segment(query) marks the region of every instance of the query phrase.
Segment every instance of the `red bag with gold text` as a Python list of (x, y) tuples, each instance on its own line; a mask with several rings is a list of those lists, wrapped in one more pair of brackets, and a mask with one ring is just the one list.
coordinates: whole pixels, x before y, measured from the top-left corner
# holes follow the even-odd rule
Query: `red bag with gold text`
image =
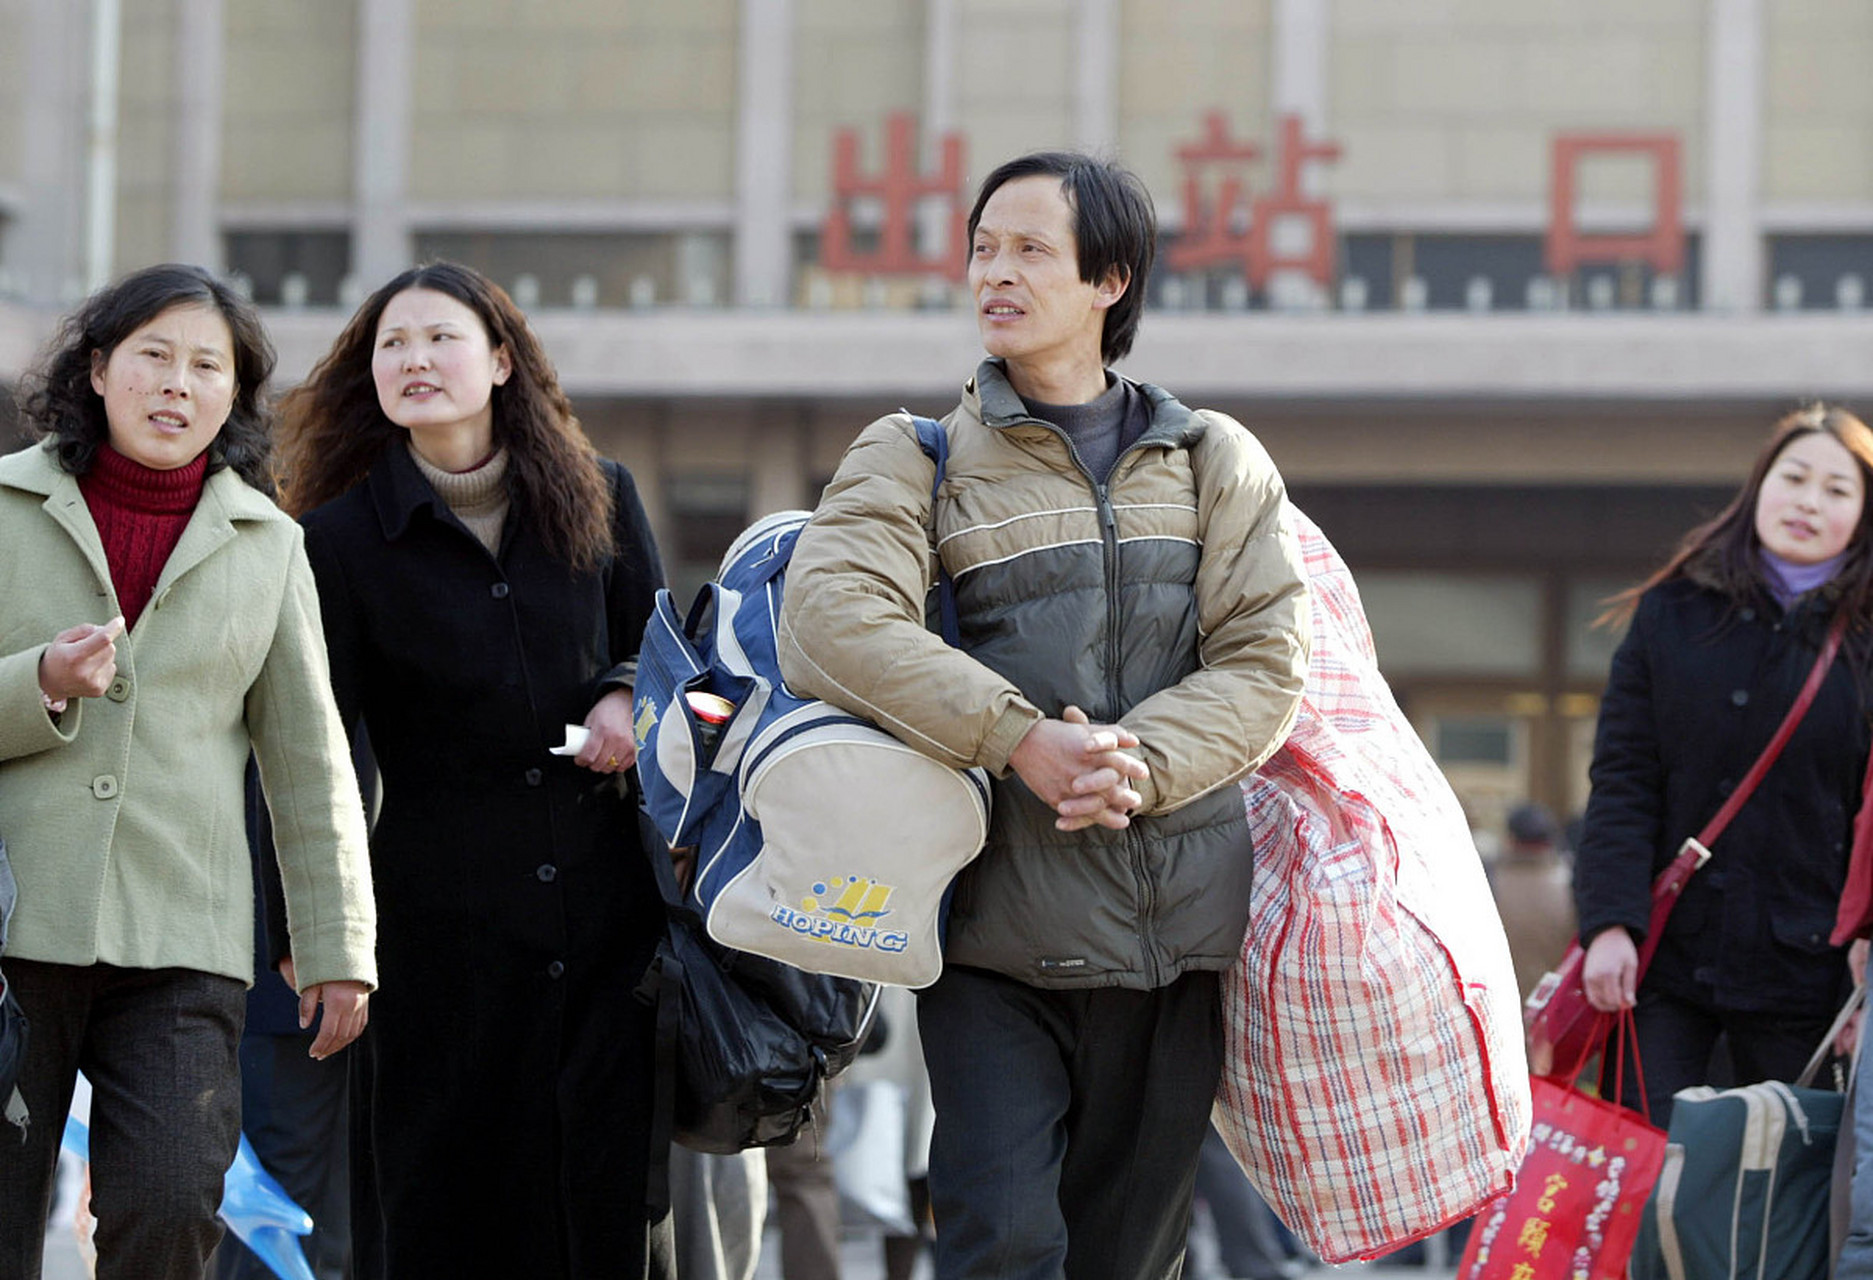
[[(1667, 1136), (1639, 1113), (1541, 1076), (1531, 1078), (1534, 1118), (1529, 1148), (1512, 1191), (1479, 1213), (1456, 1273), (1457, 1280), (1622, 1280), (1646, 1203), (1662, 1166)], [(1622, 1042), (1633, 1036), (1630, 1012), (1618, 1019)]]

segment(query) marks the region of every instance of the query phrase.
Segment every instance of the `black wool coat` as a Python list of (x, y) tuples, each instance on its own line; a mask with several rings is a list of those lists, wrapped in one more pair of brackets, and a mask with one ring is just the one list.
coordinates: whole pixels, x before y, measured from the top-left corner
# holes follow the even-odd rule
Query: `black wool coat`
[(364, 721), (380, 771), (382, 803), (372, 840), (381, 987), (353, 1066), (354, 1233), (362, 1275), (640, 1275), (653, 1072), (651, 1014), (632, 994), (662, 930), (661, 902), (617, 783), (549, 753), (586, 716), (602, 688), (627, 682), (663, 571), (629, 472), (603, 464), (615, 501), (615, 556), (598, 571), (576, 573), (546, 550), (516, 499), (494, 555), (437, 498), (401, 443), (394, 443), (362, 484), (305, 517), (307, 549), (318, 584), (337, 702), (349, 726)]
[[(1613, 925), (1623, 925), (1640, 941), (1648, 928), (1650, 880), (1718, 810), (1750, 768), (1794, 702), (1825, 638), (1835, 602), (1826, 587), (1799, 598), (1788, 612), (1768, 601), (1738, 607), (1716, 592), (1679, 578), (1647, 591), (1614, 658), (1599, 718), (1589, 800), (1574, 872), (1582, 941)], [(1870, 742), (1869, 683), (1862, 650), (1849, 640), (1781, 757), (1712, 847), (1712, 860), (1692, 876), (1670, 918), (1644, 985), (1714, 1010), (1830, 1015), (1846, 992), (1844, 952), (1828, 943), (1844, 880)]]

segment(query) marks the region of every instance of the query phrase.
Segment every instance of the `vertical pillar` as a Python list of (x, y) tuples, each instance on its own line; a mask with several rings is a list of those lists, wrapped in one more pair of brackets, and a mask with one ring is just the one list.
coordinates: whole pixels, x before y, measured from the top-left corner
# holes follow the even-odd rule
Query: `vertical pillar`
[(751, 521), (775, 512), (811, 505), (812, 499), (806, 493), (806, 430), (803, 410), (778, 403), (765, 403), (756, 407), (753, 417), (755, 430), (749, 462), (750, 498), (748, 517)]
[(353, 236), (351, 250), (351, 273), (369, 290), (408, 266), (413, 255), (405, 205), (415, 76), (413, 0), (366, 0), (358, 5), (358, 45), (357, 92), (353, 136)]
[(1711, 0), (1705, 106), (1708, 178), (1701, 258), (1700, 303), (1703, 310), (1743, 313), (1759, 311), (1762, 304), (1764, 261), (1760, 201), (1764, 59), (1764, 8), (1762, 0)]
[(735, 303), (743, 307), (774, 307), (788, 302), (792, 253), (790, 220), (793, 119), (792, 105), (794, 0), (742, 0), (740, 8), (739, 89), (734, 257)]
[(218, 273), (223, 267), (224, 256), (218, 221), (224, 73), (226, 48), (225, 0), (181, 0), (178, 17), (175, 70), (180, 95), (175, 136), (175, 165), (172, 179), (171, 256), (177, 261), (198, 264)]
[(1092, 154), (1115, 154), (1118, 145), (1120, 12), (1119, 0), (1075, 0), (1074, 128), (1077, 147)]
[(5, 239), (7, 271), (14, 288), (32, 301), (48, 305), (64, 305), (82, 290), (85, 165), (86, 10), (65, 0), (29, 0), (24, 37), (26, 45), (21, 172), (22, 199), (18, 224)]
[(96, 290), (108, 282), (115, 270), (115, 232), (117, 212), (117, 156), (122, 22), (121, 0), (91, 0), (90, 48), (91, 66), (88, 89), (87, 163), (84, 274), (86, 292)]
[[(1330, 38), (1330, 0), (1276, 0), (1273, 15), (1271, 62), (1271, 110), (1276, 118), (1290, 113), (1301, 117), (1307, 137), (1322, 137), (1327, 129), (1327, 74)], [(1312, 195), (1308, 179), (1318, 177), (1318, 166), (1304, 167), (1302, 182)]]
[(957, 20), (957, 0), (928, 0), (926, 14), (924, 101), (921, 125), (921, 148), (924, 167), (933, 167), (939, 160), (939, 138), (956, 126), (955, 83)]

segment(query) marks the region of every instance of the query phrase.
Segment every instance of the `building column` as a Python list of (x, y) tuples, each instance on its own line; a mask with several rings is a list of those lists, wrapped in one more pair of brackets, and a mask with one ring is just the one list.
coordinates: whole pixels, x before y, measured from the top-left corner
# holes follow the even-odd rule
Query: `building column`
[(740, 8), (739, 75), (734, 246), (734, 294), (737, 307), (773, 307), (788, 303), (792, 249), (790, 218), (793, 117), (792, 107), (794, 0), (742, 0)]
[(87, 7), (64, 0), (30, 0), (25, 20), (25, 85), (22, 97), (21, 205), (17, 224), (4, 240), (8, 250), (5, 265), (11, 288), (33, 303), (64, 306), (82, 292), (84, 271), (86, 140), (88, 30)]
[(1302, 117), (1307, 137), (1320, 136), (1327, 127), (1327, 73), (1330, 37), (1330, 12), (1328, 0), (1275, 0), (1271, 57), (1271, 106), (1274, 117), (1293, 113)]
[(357, 96), (353, 135), (353, 180), (354, 202), (350, 272), (368, 292), (410, 265), (413, 254), (406, 202), (415, 66), (413, 0), (369, 0), (358, 5), (358, 39)]
[(1121, 14), (1119, 0), (1075, 0), (1074, 124), (1076, 145), (1082, 150), (1097, 155), (1116, 154), (1119, 138), (1119, 55)]
[(957, 21), (956, 0), (927, 0), (926, 15), (924, 95), (920, 145), (925, 166), (935, 165), (940, 155), (938, 139), (954, 127), (956, 119), (955, 78)]
[(1760, 217), (1761, 154), (1764, 105), (1764, 16), (1762, 0), (1710, 0), (1709, 51), (1705, 97), (1708, 178), (1701, 258), (1701, 310), (1751, 314), (1762, 309), (1764, 254)]
[(805, 412), (798, 407), (777, 403), (758, 406), (753, 416), (755, 431), (749, 463), (749, 521), (780, 511), (810, 506), (817, 495), (807, 495), (807, 458), (808, 428)]
[(175, 168), (172, 176), (171, 255), (175, 261), (197, 264), (217, 273), (223, 269), (224, 255), (218, 220), (225, 55), (225, 0), (181, 0), (177, 25), (176, 73), (180, 89), (175, 142)]

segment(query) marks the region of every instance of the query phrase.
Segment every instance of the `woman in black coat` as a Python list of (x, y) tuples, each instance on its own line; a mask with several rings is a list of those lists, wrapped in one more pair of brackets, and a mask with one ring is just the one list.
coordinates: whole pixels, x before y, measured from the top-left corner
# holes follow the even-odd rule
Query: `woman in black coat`
[[(283, 403), (289, 508), (302, 515), (323, 609), (335, 693), (349, 726), (364, 723), (382, 776), (382, 807), (373, 835), (382, 982), (375, 1031), (353, 1074), (353, 1227), (360, 1276), (498, 1275), (559, 1277), (661, 1274), (667, 1266), (667, 1231), (646, 1226), (646, 1174), (652, 1153), (653, 1031), (650, 1012), (633, 994), (659, 938), (662, 908), (620, 783), (636, 756), (630, 703), (636, 653), (662, 569), (631, 475), (593, 452), (525, 319), (501, 289), (468, 268), (440, 262), (403, 273), (368, 298), (309, 380)], [(576, 756), (552, 755), (570, 725), (588, 732)]]
[[(1691, 534), (1665, 567), (1619, 602), (1631, 625), (1614, 658), (1597, 730), (1590, 797), (1574, 874), (1581, 938), (1588, 948), (1583, 978), (1589, 1001), (1603, 1012), (1634, 1006), (1651, 1119), (1664, 1126), (1676, 1090), (1709, 1081), (1711, 1052), (1722, 1035), (1739, 1081), (1792, 1080), (1815, 1050), (1850, 986), (1843, 950), (1830, 945), (1870, 743), (1869, 651), (1873, 648), (1873, 515), (1864, 498), (1873, 481), (1873, 431), (1842, 410), (1815, 405), (1781, 420), (1730, 507)], [(1795, 700), (1835, 619), (1845, 619), (1845, 644), (1788, 745), (1685, 887), (1641, 983), (1636, 952), (1649, 924), (1650, 881), (1716, 812), (1756, 760)]]

